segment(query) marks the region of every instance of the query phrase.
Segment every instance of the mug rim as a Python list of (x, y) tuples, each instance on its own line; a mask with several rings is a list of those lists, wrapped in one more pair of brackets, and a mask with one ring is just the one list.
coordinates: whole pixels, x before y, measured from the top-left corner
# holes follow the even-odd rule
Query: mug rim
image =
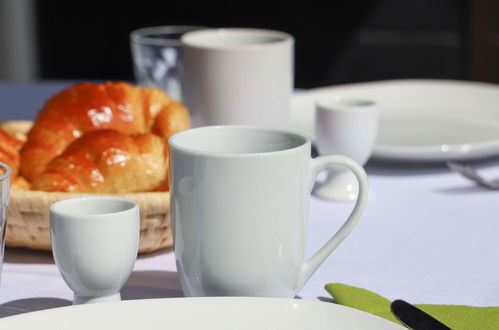
[[(132, 199), (115, 196), (83, 196), (81, 197), (77, 197), (64, 199), (53, 203), (49, 206), (50, 213), (59, 215), (66, 219), (77, 217), (80, 218), (94, 218), (112, 216), (118, 215), (124, 213), (130, 212), (139, 207), (138, 203)], [(67, 212), (67, 208), (60, 210), (62, 204), (79, 202), (82, 201), (90, 202), (95, 200), (106, 201), (119, 201), (127, 203), (127, 207), (122, 209), (118, 211), (102, 213), (79, 213), (68, 211)]]
[(11, 176), (12, 172), (12, 170), (10, 166), (5, 163), (1, 162), (0, 163), (0, 167), (1, 167), (6, 171), (1, 175), (0, 176), (0, 182), (2, 182), (6, 180)]
[[(298, 150), (307, 146), (311, 146), (311, 139), (299, 130), (287, 128), (286, 129), (247, 125), (215, 125), (213, 126), (205, 126), (188, 129), (177, 133), (171, 136), (168, 141), (171, 150), (177, 150), (190, 155), (194, 155), (210, 157), (229, 158), (245, 158), (280, 155), (295, 152)], [(280, 134), (285, 134), (302, 140), (298, 145), (288, 148), (274, 151), (252, 152), (236, 152), (214, 151), (209, 151), (197, 149), (180, 145), (175, 140), (184, 135), (192, 134), (193, 132), (206, 131), (211, 131), (209, 130), (251, 131), (270, 132)]]
[[(228, 28), (210, 28), (188, 32), (182, 35), (180, 39), (182, 45), (193, 48), (206, 50), (231, 51), (242, 51), (268, 49), (280, 47), (294, 43), (294, 37), (290, 34), (282, 31), (269, 29), (248, 28), (234, 27), (230, 27)], [(243, 45), (221, 44), (214, 44), (208, 45), (195, 39), (200, 37), (223, 36), (229, 36), (227, 35), (254, 36), (274, 37), (280, 39), (275, 41), (266, 43), (255, 43)]]
[(154, 38), (150, 35), (158, 34), (175, 33), (179, 34), (183, 34), (191, 32), (198, 30), (206, 29), (208, 27), (193, 25), (161, 25), (159, 26), (154, 26), (144, 27), (133, 30), (130, 34), (130, 39), (132, 43), (147, 45), (164, 46), (181, 46), (182, 44), (180, 38), (174, 39), (170, 39)]

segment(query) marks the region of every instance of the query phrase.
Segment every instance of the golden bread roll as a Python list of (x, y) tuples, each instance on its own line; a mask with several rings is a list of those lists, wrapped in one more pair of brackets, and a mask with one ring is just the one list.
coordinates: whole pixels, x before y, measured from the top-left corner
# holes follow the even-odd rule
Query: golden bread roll
[(149, 191), (168, 190), (168, 151), (165, 139), (151, 133), (125, 134), (113, 129), (103, 129), (89, 132), (70, 144), (62, 154), (56, 157), (47, 165), (45, 170), (32, 182), (32, 190), (68, 192), (108, 193), (123, 193)]
[(31, 189), (31, 185), (24, 177), (17, 175), (12, 177), (11, 186), (12, 189), (17, 190), (29, 190)]
[(20, 154), (19, 152), (23, 144), (23, 141), (12, 135), (4, 129), (0, 127), (0, 161), (6, 164), (10, 167), (12, 171), (11, 178), (11, 185), (13, 189), (22, 190), (26, 190), (30, 189), (30, 185), (23, 177), (19, 176), (20, 160)]
[(33, 121), (21, 120), (11, 120), (5, 121), (0, 122), (0, 129), (12, 136), (16, 138), (24, 143), (27, 139), (27, 135), (33, 125)]
[(23, 142), (12, 136), (4, 131), (5, 130), (0, 129), (0, 161), (8, 165), (12, 170), (12, 176), (17, 175), (19, 170), (20, 164), (20, 159), (19, 150), (21, 149)]
[[(21, 172), (28, 181), (38, 183), (31, 189), (37, 189), (41, 187), (48, 189), (47, 177), (55, 168), (45, 170), (48, 164), (56, 157), (62, 154), (67, 147), (74, 141), (80, 138), (88, 132), (104, 129), (112, 129), (125, 134), (138, 134), (153, 133), (165, 141), (172, 135), (191, 126), (188, 111), (184, 106), (174, 101), (161, 90), (153, 88), (143, 88), (122, 82), (108, 82), (100, 85), (89, 83), (77, 84), (57, 94), (49, 99), (39, 114), (21, 150)], [(68, 180), (63, 184), (54, 183), (57, 187), (67, 185), (66, 189), (74, 189)], [(149, 191), (150, 189), (138, 189), (134, 186), (132, 191)], [(83, 171), (84, 164), (73, 164)], [(88, 192), (94, 191), (90, 184)], [(44, 172), (44, 178), (37, 179)], [(62, 165), (57, 160), (57, 168)], [(53, 178), (62, 179), (61, 175)]]

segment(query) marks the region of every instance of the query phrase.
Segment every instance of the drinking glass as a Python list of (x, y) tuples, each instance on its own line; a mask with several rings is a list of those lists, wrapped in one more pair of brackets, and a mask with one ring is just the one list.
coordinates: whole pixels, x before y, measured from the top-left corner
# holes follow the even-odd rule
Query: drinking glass
[(156, 87), (161, 89), (174, 99), (180, 102), (183, 102), (182, 85), (179, 75), (180, 71), (179, 69), (182, 64), (181, 45), (180, 38), (184, 33), (204, 28), (199, 26), (156, 26), (142, 28), (132, 31), (130, 35), (131, 48), (135, 78), (138, 84), (144, 87)]
[(6, 220), (7, 210), (9, 202), (10, 188), (10, 184), (11, 170), (9, 166), (1, 162), (0, 163), (0, 198), (1, 202), (0, 209), (0, 262), (0, 274), (1, 272), (3, 263), (5, 246), (5, 240)]

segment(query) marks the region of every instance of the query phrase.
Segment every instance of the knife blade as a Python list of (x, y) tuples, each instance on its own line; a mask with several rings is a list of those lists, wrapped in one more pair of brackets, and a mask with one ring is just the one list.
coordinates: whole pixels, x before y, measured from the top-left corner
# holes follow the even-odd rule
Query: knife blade
[(425, 312), (403, 300), (398, 299), (391, 302), (391, 312), (398, 320), (411, 329), (416, 330), (449, 330), (451, 329)]

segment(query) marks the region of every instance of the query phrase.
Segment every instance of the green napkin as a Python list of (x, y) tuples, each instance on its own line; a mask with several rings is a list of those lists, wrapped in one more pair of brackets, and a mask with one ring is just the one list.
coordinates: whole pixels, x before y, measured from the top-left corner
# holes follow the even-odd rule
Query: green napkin
[[(463, 329), (469, 330), (474, 329), (486, 330), (491, 329), (499, 329), (499, 307), (479, 307), (456, 305), (442, 305), (416, 304), (417, 307), (436, 318), (449, 327), (456, 330)], [(325, 285), (325, 288), (333, 297), (336, 301), (340, 304), (371, 313), (400, 324), (396, 318), (391, 314), (390, 307), (391, 301), (373, 292), (360, 288), (338, 283), (334, 283)]]

